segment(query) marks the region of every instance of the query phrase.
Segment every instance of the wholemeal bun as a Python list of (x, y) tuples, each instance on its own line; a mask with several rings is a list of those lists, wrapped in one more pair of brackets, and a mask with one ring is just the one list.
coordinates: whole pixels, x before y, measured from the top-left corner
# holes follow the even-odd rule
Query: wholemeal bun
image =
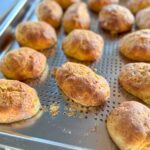
[(125, 32), (131, 30), (132, 26), (134, 23), (134, 17), (130, 11), (131, 10), (129, 10), (125, 7), (119, 5), (113, 4), (109, 5), (108, 5), (102, 8), (101, 12), (100, 10), (99, 18), (99, 22), (101, 27), (106, 30), (110, 31), (112, 33), (118, 33)]
[(90, 27), (90, 18), (86, 4), (82, 2), (81, 2), (74, 4), (68, 8), (64, 15), (63, 22), (64, 30), (67, 34), (68, 33), (75, 29), (89, 29)]
[(66, 62), (68, 63), (66, 63), (56, 70), (55, 76), (57, 83), (60, 88), (69, 98), (82, 105), (87, 106), (99, 106), (104, 104), (109, 97), (110, 95), (110, 89), (108, 83), (102, 76), (98, 75), (92, 71), (92, 70), (84, 65), (76, 63)]
[(148, 63), (129, 63), (123, 67), (121, 73), (120, 71), (119, 79), (120, 83), (124, 89), (128, 91), (128, 92), (144, 101), (145, 103), (150, 104), (150, 64)]
[(36, 14), (37, 14), (39, 20), (44, 21), (49, 24), (55, 28), (58, 28), (60, 26), (63, 13), (63, 11), (59, 4), (57, 2), (50, 0), (45, 0), (41, 2), (38, 6), (36, 10)]
[(139, 11), (145, 8), (150, 6), (150, 0), (128, 0), (127, 5), (130, 10), (135, 14)]
[(46, 23), (41, 21), (35, 22), (31, 21), (27, 21), (27, 22), (20, 23), (17, 27), (16, 32), (16, 39), (19, 43), (22, 46), (26, 46), (37, 50), (41, 50), (46, 49), (52, 47), (56, 44), (57, 40), (57, 37), (54, 29), (50, 25)]
[(144, 105), (138, 102), (134, 101), (126, 101), (128, 102), (123, 102), (116, 108), (110, 113), (107, 119), (107, 128), (110, 135), (112, 139), (116, 144), (119, 148), (121, 150), (149, 150), (150, 148), (150, 109)]
[(64, 39), (62, 46), (63, 49), (65, 54), (70, 57), (77, 59), (81, 61), (93, 61), (102, 56), (102, 51), (104, 43), (103, 38), (99, 35), (91, 31), (81, 29), (77, 29), (73, 31)]
[(55, 0), (56, 2), (60, 4), (63, 9), (66, 9), (70, 6), (75, 3), (80, 2), (80, 0)]
[(141, 29), (150, 29), (150, 7), (149, 7), (147, 8), (146, 8), (138, 12), (136, 16), (136, 22), (137, 26)]
[(21, 82), (16, 80), (12, 80), (0, 79), (0, 123), (10, 123), (14, 122), (19, 121), (30, 118), (36, 114), (39, 110), (41, 107), (39, 99), (35, 90), (29, 86)]
[(128, 34), (121, 39), (119, 43), (119, 50), (122, 54), (130, 59), (138, 61), (150, 61), (150, 30), (148, 29), (144, 29), (142, 30), (136, 31), (132, 33)]
[(105, 6), (111, 4), (116, 4), (120, 1), (118, 0), (88, 0), (88, 5), (91, 10), (95, 12), (99, 13), (100, 10)]
[(30, 48), (24, 47), (16, 49), (15, 49), (7, 53), (2, 60), (0, 64), (0, 69), (5, 76), (9, 78), (19, 80), (34, 79), (40, 77), (41, 75), (44, 71), (47, 65), (46, 61), (46, 57), (41, 53), (34, 50)]

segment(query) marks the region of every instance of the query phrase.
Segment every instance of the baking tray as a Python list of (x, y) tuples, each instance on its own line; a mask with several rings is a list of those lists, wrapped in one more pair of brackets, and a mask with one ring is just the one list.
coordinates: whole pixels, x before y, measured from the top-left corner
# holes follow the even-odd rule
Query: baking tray
[[(0, 144), (22, 149), (31, 150), (64, 150), (68, 149), (71, 150), (117, 150), (117, 148), (110, 138), (107, 132), (106, 125), (106, 119), (108, 114), (119, 104), (123, 101), (128, 100), (138, 100), (123, 90), (120, 86), (118, 82), (118, 75), (123, 65), (131, 61), (122, 57), (119, 53), (117, 49), (118, 41), (123, 35), (114, 36), (100, 29), (98, 23), (98, 16), (90, 11), (91, 19), (91, 30), (96, 32), (102, 35), (105, 41), (105, 45), (103, 50), (103, 54), (102, 58), (94, 63), (90, 64), (86, 64), (94, 70), (97, 70), (97, 73), (100, 74), (106, 78), (111, 88), (111, 95), (104, 107), (100, 108), (99, 107), (89, 108), (76, 104), (66, 98), (57, 86), (55, 80), (52, 76), (51, 73), (54, 68), (59, 66), (68, 60), (64, 54), (61, 47), (62, 40), (66, 36), (63, 31), (63, 27), (62, 26), (58, 32), (57, 30), (58, 38), (58, 43), (56, 49), (47, 50), (45, 54), (48, 56), (48, 62), (49, 70), (46, 79), (43, 81), (30, 82), (29, 84), (34, 87), (37, 91), (41, 101), (43, 108), (38, 115), (28, 120), (8, 125), (0, 125)], [(0, 47), (0, 59), (10, 50), (19, 46), (15, 40), (13, 35), (17, 24), (25, 20), (37, 20), (35, 13), (35, 7), (40, 0), (35, 0), (30, 7), (23, 7), (20, 12), (19, 12), (14, 16), (13, 20), (3, 32), (0, 39), (1, 44)], [(51, 115), (50, 108), (53, 104), (59, 106), (59, 110), (57, 116)], [(9, 41), (7, 39), (7, 43), (4, 44), (4, 35), (11, 37)], [(7, 35), (5, 31), (9, 31), (9, 34)], [(4, 78), (1, 73), (0, 78)], [(24, 10), (24, 13), (21, 12)]]

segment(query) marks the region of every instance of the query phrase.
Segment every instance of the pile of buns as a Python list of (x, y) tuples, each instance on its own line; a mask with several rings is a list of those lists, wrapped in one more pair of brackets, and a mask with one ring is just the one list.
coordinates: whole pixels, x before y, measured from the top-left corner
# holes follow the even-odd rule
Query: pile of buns
[[(62, 49), (67, 58), (72, 58), (79, 61), (77, 63), (67, 62), (55, 70), (55, 77), (57, 84), (64, 94), (75, 102), (85, 106), (103, 106), (110, 96), (110, 89), (109, 84), (105, 78), (95, 72), (87, 66), (81, 64), (84, 62), (92, 62), (97, 61), (102, 58), (105, 41), (101, 35), (90, 30), (91, 17), (90, 19), (89, 9), (95, 13), (99, 13), (97, 20), (101, 29), (110, 34), (117, 35), (123, 33), (127, 34), (120, 39), (118, 46), (118, 50), (123, 55), (130, 60), (135, 61), (124, 66), (121, 71), (118, 78), (121, 85), (126, 91), (140, 99), (147, 104), (150, 104), (150, 62), (150, 35), (150, 0), (127, 0), (127, 7), (120, 5), (118, 0), (87, 0), (87, 4), (79, 0), (43, 0), (36, 8), (36, 13), (38, 21), (30, 21), (22, 22), (17, 26), (15, 36), (20, 48), (8, 52), (0, 62), (0, 70), (7, 79), (0, 79), (0, 123), (11, 123), (29, 118), (35, 115), (41, 107), (39, 98), (35, 90), (24, 83), (26, 80), (39, 78), (43, 73), (47, 65), (47, 59), (43, 53), (43, 50), (50, 50), (57, 45), (57, 36), (56, 31), (62, 25), (65, 33), (68, 34), (62, 41)], [(127, 101), (122, 103), (109, 114), (107, 121), (107, 128), (110, 135), (113, 140), (121, 150), (150, 150), (150, 109), (139, 102), (131, 101)], [(138, 31), (132, 31), (134, 25), (137, 26)]]

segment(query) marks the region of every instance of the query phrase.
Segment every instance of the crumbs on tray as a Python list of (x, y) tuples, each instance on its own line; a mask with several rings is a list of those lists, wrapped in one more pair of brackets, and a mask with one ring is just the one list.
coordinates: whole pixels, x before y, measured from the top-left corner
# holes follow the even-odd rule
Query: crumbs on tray
[(50, 106), (50, 113), (52, 117), (53, 117), (57, 116), (59, 112), (59, 108), (60, 106), (56, 103), (52, 103)]

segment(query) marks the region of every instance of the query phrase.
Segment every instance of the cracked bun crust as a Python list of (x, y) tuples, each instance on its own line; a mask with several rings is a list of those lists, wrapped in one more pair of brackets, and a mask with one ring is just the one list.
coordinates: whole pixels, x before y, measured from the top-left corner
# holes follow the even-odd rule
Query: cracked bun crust
[(71, 99), (75, 101), (75, 102), (85, 106), (99, 106), (104, 104), (109, 97), (110, 95), (110, 89), (108, 83), (102, 76), (98, 75), (94, 72), (88, 67), (84, 65), (75, 63), (67, 62), (59, 68), (56, 71), (55, 77), (58, 85), (63, 92)]
[(120, 73), (119, 78), (120, 83), (126, 91), (127, 91), (133, 95), (139, 98), (145, 102), (145, 103), (150, 104), (150, 64), (148, 63), (132, 63), (125, 65)]
[(147, 8), (146, 8), (138, 12), (136, 16), (136, 22), (137, 26), (141, 29), (150, 29), (150, 7), (149, 7)]
[(73, 31), (64, 39), (62, 46), (63, 49), (65, 54), (70, 57), (77, 59), (81, 61), (93, 61), (100, 57), (102, 55), (102, 51), (104, 43), (103, 38), (99, 35), (93, 32), (88, 30), (83, 30), (77, 29)]
[(144, 105), (138, 102), (134, 101), (126, 101), (128, 102), (123, 102), (110, 113), (107, 119), (107, 128), (110, 135), (113, 140), (120, 149), (121, 150), (149, 150), (150, 148), (150, 109)]
[(139, 11), (145, 8), (150, 6), (150, 0), (128, 0), (127, 5), (130, 10), (135, 14)]
[(131, 10), (129, 10), (125, 7), (119, 5), (113, 4), (109, 5), (108, 5), (102, 8), (101, 12), (100, 10), (99, 18), (100, 26), (104, 29), (109, 31), (113, 33), (118, 33), (125, 32), (131, 30), (132, 26), (134, 23), (134, 17), (130, 11)]
[(59, 4), (57, 2), (49, 0), (45, 0), (39, 4), (36, 10), (36, 14), (37, 14), (39, 20), (47, 22), (49, 24), (55, 28), (58, 28), (60, 26), (63, 13), (63, 11)]
[(68, 8), (64, 15), (63, 22), (64, 30), (67, 34), (68, 33), (75, 29), (89, 29), (90, 27), (90, 17), (88, 12), (87, 5), (85, 3), (81, 2), (74, 4)]
[(41, 53), (34, 50), (30, 48), (24, 47), (16, 49), (15, 49), (7, 53), (2, 60), (0, 64), (0, 69), (5, 76), (9, 78), (19, 80), (34, 79), (40, 77), (41, 75), (44, 71), (46, 67), (46, 57)]
[(138, 61), (150, 61), (150, 30), (148, 29), (144, 29), (142, 30), (136, 31), (132, 33), (128, 34), (121, 39), (119, 43), (119, 50), (122, 54), (130, 59)]
[(91, 10), (95, 12), (99, 13), (99, 12), (102, 8), (103, 7), (110, 4), (116, 4), (120, 1), (118, 0), (88, 0), (88, 5)]
[(46, 23), (41, 21), (35, 22), (31, 21), (27, 21), (27, 22), (20, 23), (17, 27), (16, 32), (16, 39), (19, 43), (22, 46), (26, 46), (37, 50), (41, 50), (46, 49), (52, 47), (56, 44), (57, 40), (57, 37), (54, 29), (53, 28), (53, 27)]
[(63, 9), (66, 9), (70, 6), (75, 3), (80, 2), (80, 0), (54, 0), (59, 3)]
[(40, 103), (39, 99), (35, 90), (29, 86), (21, 82), (16, 80), (12, 80), (0, 79), (0, 123), (10, 123), (14, 122), (19, 121), (33, 117), (39, 110), (41, 106)]

